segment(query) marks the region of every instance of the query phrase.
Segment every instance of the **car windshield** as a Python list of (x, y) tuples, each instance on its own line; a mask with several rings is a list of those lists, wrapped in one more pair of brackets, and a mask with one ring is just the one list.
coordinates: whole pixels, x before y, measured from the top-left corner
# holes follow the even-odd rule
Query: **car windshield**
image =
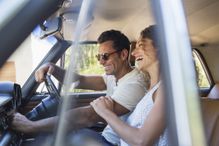
[[(1, 75), (0, 80), (2, 81), (6, 80), (16, 82), (23, 86), (26, 81), (30, 75), (37, 66), (45, 56), (48, 52), (54, 45), (57, 41), (55, 37), (48, 37), (43, 39), (39, 39), (39, 37), (37, 37), (37, 33), (39, 33), (39, 31), (38, 27), (37, 27), (20, 46), (9, 59), (5, 63), (2, 68), (0, 72)], [(7, 71), (11, 70), (10, 71), (10, 72)]]

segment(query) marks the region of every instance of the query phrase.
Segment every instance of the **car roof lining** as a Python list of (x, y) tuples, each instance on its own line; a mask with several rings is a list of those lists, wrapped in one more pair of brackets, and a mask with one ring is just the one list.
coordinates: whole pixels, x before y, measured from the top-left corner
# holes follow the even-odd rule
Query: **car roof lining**
[[(89, 18), (88, 23), (82, 34), (81, 41), (92, 41), (96, 40), (100, 33), (106, 30), (111, 29), (116, 29), (120, 30), (128, 36), (131, 41), (135, 41), (137, 38), (140, 31), (147, 26), (151, 25), (155, 23), (151, 9), (151, 6), (149, 0), (145, 1), (145, 0), (130, 1), (124, 0), (111, 1), (103, 0), (95, 0), (94, 2), (92, 11)], [(203, 44), (219, 44), (219, 33), (214, 33), (219, 31), (219, 19), (216, 19), (219, 12), (219, 1), (215, 0), (184, 0), (185, 11), (188, 23), (190, 36), (191, 41), (193, 46), (197, 46)], [(69, 16), (63, 23), (63, 33), (65, 38), (68, 39), (73, 38), (74, 31), (76, 24), (78, 12), (81, 5), (81, 1), (77, 0), (72, 0), (72, 3), (67, 6), (61, 10), (61, 13), (66, 16), (66, 13), (71, 13), (72, 16)]]

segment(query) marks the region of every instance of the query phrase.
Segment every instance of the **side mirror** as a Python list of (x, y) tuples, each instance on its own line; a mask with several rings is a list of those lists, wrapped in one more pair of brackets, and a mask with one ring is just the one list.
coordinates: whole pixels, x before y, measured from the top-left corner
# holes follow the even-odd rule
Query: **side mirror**
[(60, 17), (54, 17), (56, 18), (52, 18), (45, 21), (44, 22), (43, 24), (40, 24), (41, 31), (40, 36), (41, 40), (42, 39), (46, 37), (56, 33), (61, 30), (62, 21)]

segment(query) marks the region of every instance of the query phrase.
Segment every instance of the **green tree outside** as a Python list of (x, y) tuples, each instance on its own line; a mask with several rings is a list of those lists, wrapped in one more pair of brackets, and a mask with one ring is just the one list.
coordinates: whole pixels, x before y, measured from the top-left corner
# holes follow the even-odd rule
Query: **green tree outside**
[[(98, 53), (98, 47), (100, 47), (96, 44), (80, 44), (79, 47), (80, 51), (80, 56), (76, 56), (78, 57), (77, 61), (78, 59), (76, 70), (79, 74), (90, 75), (103, 75), (104, 73), (104, 71), (102, 67), (99, 63), (96, 57), (96, 56)], [(70, 49), (66, 51), (65, 58), (65, 64), (64, 68), (66, 69), (69, 66), (70, 62), (70, 57), (71, 53)], [(90, 92), (91, 90), (74, 89), (73, 92)]]
[(210, 84), (207, 77), (202, 65), (196, 53), (193, 52), (193, 56), (195, 63), (195, 67), (197, 75), (197, 81), (199, 88), (209, 88), (210, 86)]

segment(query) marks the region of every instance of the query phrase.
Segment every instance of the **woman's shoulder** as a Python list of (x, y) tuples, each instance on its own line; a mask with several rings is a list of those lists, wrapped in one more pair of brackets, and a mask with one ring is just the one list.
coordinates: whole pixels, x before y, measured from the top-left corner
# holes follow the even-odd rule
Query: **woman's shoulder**
[(163, 97), (164, 93), (164, 86), (162, 82), (160, 82), (160, 84), (157, 90), (157, 96), (162, 97)]

